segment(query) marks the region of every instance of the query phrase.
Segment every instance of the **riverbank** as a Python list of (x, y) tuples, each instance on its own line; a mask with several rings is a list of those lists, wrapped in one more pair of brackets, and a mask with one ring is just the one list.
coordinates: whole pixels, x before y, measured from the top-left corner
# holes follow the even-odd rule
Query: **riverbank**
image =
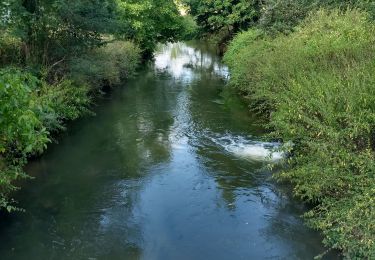
[(52, 81), (47, 79), (48, 74), (44, 77), (38, 77), (25, 70), (13, 68), (4, 69), (0, 70), (0, 99), (2, 103), (0, 107), (1, 118), (0, 123), (0, 208), (9, 211), (17, 210), (16, 204), (8, 196), (16, 190), (15, 182), (20, 179), (28, 177), (23, 168), (27, 164), (28, 158), (38, 156), (43, 153), (56, 134), (65, 129), (65, 123), (74, 120), (90, 112), (90, 108), (95, 102), (95, 98), (104, 87), (113, 87), (123, 82), (134, 75), (137, 67), (141, 60), (141, 51), (134, 43), (122, 41), (115, 41), (104, 46), (93, 50), (70, 61), (64, 76), (59, 81)]
[(375, 180), (374, 176), (375, 140), (374, 134), (375, 116), (375, 80), (373, 73), (375, 66), (375, 25), (367, 13), (356, 10), (340, 11), (320, 11), (310, 14), (292, 34), (273, 37), (267, 36), (262, 31), (254, 29), (238, 34), (231, 44), (224, 58), (231, 71), (231, 85), (248, 98), (250, 107), (267, 118), (274, 138), (281, 138), (294, 143), (293, 149), (288, 151), (293, 155), (286, 162), (287, 170), (275, 178), (293, 183), (295, 195), (303, 200), (317, 205), (305, 215), (308, 225), (320, 231), (325, 235), (324, 243), (330, 248), (341, 250), (347, 259), (375, 259)]
[(63, 129), (65, 122), (76, 119), (88, 111), (93, 102), (93, 97), (101, 93), (104, 87), (109, 87), (121, 84), (123, 80), (132, 76), (142, 57), (149, 57), (159, 42), (175, 41), (189, 36), (194, 30), (193, 24), (180, 15), (179, 8), (173, 0), (160, 1), (148, 0), (143, 2), (110, 0), (96, 1), (77, 0), (73, 2), (64, 0), (38, 1), (31, 0), (19, 1), (4, 0), (0, 5), (0, 210), (15, 211), (15, 202), (7, 196), (18, 188), (14, 186), (17, 179), (27, 177), (22, 168), (28, 158), (37, 156), (43, 152), (55, 133)]

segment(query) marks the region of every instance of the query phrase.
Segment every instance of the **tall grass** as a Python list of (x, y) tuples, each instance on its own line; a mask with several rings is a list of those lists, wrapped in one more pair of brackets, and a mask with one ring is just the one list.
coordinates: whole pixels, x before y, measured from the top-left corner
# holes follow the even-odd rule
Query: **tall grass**
[(287, 162), (288, 168), (276, 178), (291, 181), (295, 186), (294, 191), (297, 196), (316, 205), (306, 216), (309, 225), (322, 231), (325, 236), (324, 242), (329, 247), (343, 250), (345, 257), (353, 259), (375, 258), (375, 105), (375, 27), (366, 13), (357, 10), (337, 11), (329, 11), (321, 10), (308, 16), (296, 30), (288, 36), (281, 35), (275, 38), (268, 38), (259, 31), (252, 30), (239, 34), (231, 44), (224, 58), (231, 70), (231, 85), (249, 97), (251, 107), (267, 116), (272, 135), (287, 141), (292, 140), (295, 145)]

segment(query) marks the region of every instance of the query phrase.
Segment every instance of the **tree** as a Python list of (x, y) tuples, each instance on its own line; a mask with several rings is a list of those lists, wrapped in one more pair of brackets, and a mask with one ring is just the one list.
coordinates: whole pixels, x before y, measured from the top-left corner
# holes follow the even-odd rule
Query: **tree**
[(150, 54), (154, 49), (157, 42), (175, 41), (179, 39), (182, 33), (183, 24), (182, 23), (183, 20), (180, 14), (177, 6), (173, 0), (147, 0), (143, 1), (133, 0), (118, 0), (118, 17), (121, 27), (118, 36), (135, 40), (140, 45), (144, 52)]
[(2, 3), (1, 8), (1, 13), (3, 18), (2, 27), (7, 29), (12, 35), (20, 38), (23, 44), (22, 49), (24, 60), (26, 64), (40, 65), (47, 66), (63, 58), (68, 55), (73, 55), (101, 44), (101, 34), (109, 32), (115, 28), (115, 12), (116, 6), (114, 0), (78, 0), (74, 1), (62, 0), (9, 0)]
[(184, 0), (184, 3), (190, 7), (191, 14), (196, 17), (197, 22), (205, 32), (213, 33), (224, 29), (228, 30), (231, 34), (247, 28), (258, 21), (260, 12), (261, 1), (257, 0), (202, 0), (204, 1), (196, 0)]

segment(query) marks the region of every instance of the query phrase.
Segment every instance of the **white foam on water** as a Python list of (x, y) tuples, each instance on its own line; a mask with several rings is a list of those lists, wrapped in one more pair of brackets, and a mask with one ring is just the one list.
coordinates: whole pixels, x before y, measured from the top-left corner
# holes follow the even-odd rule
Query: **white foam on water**
[(266, 160), (277, 161), (282, 159), (283, 157), (283, 152), (273, 151), (269, 148), (265, 148), (262, 144), (247, 144), (249, 145), (238, 144), (240, 145), (228, 146), (226, 148), (227, 151), (232, 153), (239, 157), (250, 158), (254, 160)]
[(235, 136), (228, 134), (224, 136), (216, 138), (210, 138), (213, 142), (222, 147), (228, 152), (238, 157), (258, 161), (271, 161), (275, 162), (284, 159), (284, 152), (280, 151), (281, 145), (280, 143), (261, 142), (250, 140), (240, 136)]

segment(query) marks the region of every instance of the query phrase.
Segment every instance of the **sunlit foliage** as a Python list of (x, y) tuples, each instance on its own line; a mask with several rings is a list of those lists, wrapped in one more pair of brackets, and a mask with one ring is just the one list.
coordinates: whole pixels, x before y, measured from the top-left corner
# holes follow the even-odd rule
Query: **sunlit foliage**
[(231, 85), (249, 97), (251, 107), (269, 118), (269, 125), (274, 137), (293, 142), (294, 146), (288, 146), (291, 156), (288, 160), (286, 170), (276, 178), (292, 182), (295, 186), (294, 191), (297, 196), (317, 206), (307, 213), (306, 217), (310, 226), (322, 231), (325, 236), (324, 242), (330, 247), (343, 250), (345, 256), (349, 259), (373, 259), (375, 255), (375, 168), (374, 164), (375, 154), (375, 76), (375, 26), (367, 14), (356, 10), (342, 12), (321, 10), (311, 14), (288, 36), (281, 35), (275, 38), (265, 36), (262, 31), (252, 30), (239, 34), (231, 44), (225, 58), (231, 69)]
[(152, 52), (155, 47), (157, 42), (177, 41), (183, 32), (183, 19), (180, 14), (177, 6), (173, 0), (147, 0), (143, 1), (133, 0), (117, 0), (119, 8), (118, 11), (118, 15), (121, 27), (120, 33), (128, 39), (132, 39), (141, 46), (144, 51), (149, 53)]

